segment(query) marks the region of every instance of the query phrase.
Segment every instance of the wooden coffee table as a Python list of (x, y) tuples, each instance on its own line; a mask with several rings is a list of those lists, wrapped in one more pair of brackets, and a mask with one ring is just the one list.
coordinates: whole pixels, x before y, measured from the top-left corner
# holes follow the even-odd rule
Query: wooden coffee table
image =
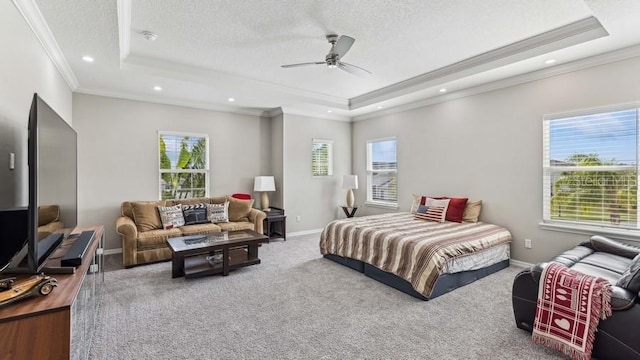
[(172, 252), (172, 277), (197, 277), (216, 274), (228, 275), (229, 271), (243, 267), (258, 264), (262, 261), (258, 258), (258, 248), (259, 244), (268, 242), (269, 238), (262, 234), (249, 230), (240, 230), (204, 235), (198, 235), (170, 238), (166, 240)]

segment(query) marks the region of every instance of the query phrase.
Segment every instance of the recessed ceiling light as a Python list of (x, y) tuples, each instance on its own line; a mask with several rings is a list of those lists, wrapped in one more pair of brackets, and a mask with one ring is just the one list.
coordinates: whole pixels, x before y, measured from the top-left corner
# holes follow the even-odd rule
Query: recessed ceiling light
[(231, 97), (229, 98), (228, 99), (229, 102), (234, 102), (235, 100), (235, 98)]
[(552, 64), (556, 62), (556, 59), (548, 59), (543, 62), (546, 64)]
[(162, 89), (162, 87), (158, 86), (154, 86), (153, 90), (154, 89), (156, 91), (161, 91)]
[(377, 106), (377, 109), (381, 109), (384, 107), (382, 106)]
[(447, 91), (447, 89), (446, 88), (442, 88), (438, 91), (442, 93), (448, 92)]
[(82, 59), (83, 60), (87, 62), (94, 62), (94, 58), (90, 56), (83, 56)]
[(332, 113), (332, 110), (327, 110), (328, 113)]

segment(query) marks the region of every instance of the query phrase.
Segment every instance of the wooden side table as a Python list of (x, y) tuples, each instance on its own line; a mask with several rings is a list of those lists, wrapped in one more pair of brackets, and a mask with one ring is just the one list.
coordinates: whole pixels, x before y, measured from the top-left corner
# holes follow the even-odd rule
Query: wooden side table
[(353, 207), (341, 206), (341, 207), (345, 214), (347, 218), (353, 218), (358, 208), (357, 206)]
[(263, 222), (264, 234), (268, 236), (270, 240), (273, 239), (281, 238), (286, 242), (286, 218), (285, 211), (282, 209), (271, 207), (271, 211), (265, 211), (266, 217)]

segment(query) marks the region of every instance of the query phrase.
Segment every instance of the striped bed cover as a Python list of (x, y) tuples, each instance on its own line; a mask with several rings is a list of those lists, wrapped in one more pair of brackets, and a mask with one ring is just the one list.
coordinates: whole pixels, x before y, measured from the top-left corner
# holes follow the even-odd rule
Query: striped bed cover
[(323, 255), (331, 254), (362, 261), (407, 280), (417, 292), (429, 297), (443, 266), (447, 259), (466, 255), (512, 241), (511, 233), (506, 229), (497, 225), (482, 223), (459, 223), (449, 222), (439, 223), (417, 219), (410, 213), (390, 213), (385, 214), (334, 220), (325, 227), (321, 235), (320, 250)]

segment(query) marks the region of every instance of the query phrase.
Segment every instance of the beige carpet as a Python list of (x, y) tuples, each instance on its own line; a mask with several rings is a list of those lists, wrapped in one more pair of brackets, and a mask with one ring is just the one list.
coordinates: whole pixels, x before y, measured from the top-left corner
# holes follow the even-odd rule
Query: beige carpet
[(228, 277), (214, 276), (197, 279), (171, 279), (171, 264), (168, 262), (106, 272), (102, 305), (98, 317), (98, 324), (90, 354), (92, 359), (529, 359), (563, 359), (556, 353), (531, 343), (529, 334), (515, 327), (511, 305), (511, 284), (519, 269), (511, 267), (428, 302), (418, 300), (320, 256), (318, 248), (319, 234), (289, 238), (286, 242), (273, 242), (260, 247), (261, 264), (234, 271)]

